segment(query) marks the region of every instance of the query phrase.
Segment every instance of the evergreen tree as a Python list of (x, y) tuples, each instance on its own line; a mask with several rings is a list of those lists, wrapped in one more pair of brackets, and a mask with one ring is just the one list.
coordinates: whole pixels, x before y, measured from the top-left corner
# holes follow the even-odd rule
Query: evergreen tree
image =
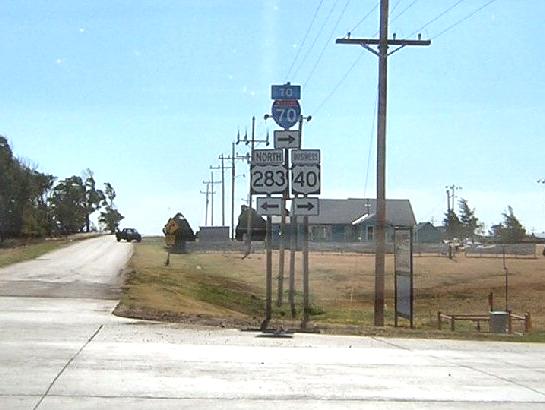
[(459, 202), (460, 220), (460, 232), (463, 239), (467, 238), (474, 239), (476, 229), (480, 227), (478, 220), (475, 216), (475, 209), (470, 209), (466, 199), (461, 198)]
[(518, 243), (522, 241), (526, 236), (526, 231), (525, 229), (514, 214), (512, 207), (508, 205), (507, 212), (503, 213), (504, 221), (498, 226), (497, 233), (500, 239), (504, 243)]
[(446, 235), (447, 239), (459, 238), (461, 233), (461, 228), (462, 226), (460, 220), (454, 211), (455, 210), (448, 210), (445, 216), (443, 223), (446, 229)]

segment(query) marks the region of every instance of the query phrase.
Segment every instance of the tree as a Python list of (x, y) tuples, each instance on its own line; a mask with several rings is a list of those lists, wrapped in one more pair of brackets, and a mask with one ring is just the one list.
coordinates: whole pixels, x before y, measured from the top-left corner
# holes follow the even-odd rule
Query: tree
[(88, 168), (84, 171), (84, 175), (85, 181), (84, 180), (85, 194), (85, 222), (86, 232), (90, 232), (90, 215), (101, 207), (105, 198), (103, 191), (96, 189), (96, 183), (94, 177), (94, 173)]
[(460, 233), (462, 238), (467, 238), (474, 239), (476, 229), (480, 227), (478, 220), (475, 216), (475, 209), (470, 209), (466, 199), (461, 198), (459, 202), (460, 220), (459, 218), (460, 226)]
[(443, 222), (446, 229), (446, 235), (448, 239), (459, 238), (461, 231), (461, 224), (460, 220), (454, 211), (450, 209), (445, 214), (445, 218)]
[(86, 188), (81, 177), (75, 175), (59, 182), (53, 189), (52, 195), (49, 200), (56, 227), (60, 231), (65, 234), (81, 232), (86, 224), (87, 210)]
[(104, 212), (102, 210), (99, 218), (99, 222), (103, 225), (113, 234), (118, 228), (120, 222), (124, 217), (117, 209), (106, 206)]
[(116, 192), (111, 184), (107, 182), (103, 185), (105, 185), (104, 193), (105, 197), (103, 201), (103, 205), (105, 206), (105, 211), (101, 211), (99, 222), (103, 225), (113, 234), (118, 228), (120, 222), (124, 217), (115, 207), (113, 202), (116, 196)]
[(504, 218), (503, 222), (497, 226), (496, 232), (498, 236), (503, 243), (518, 243), (522, 241), (526, 236), (526, 231), (525, 229), (514, 214), (512, 207), (508, 205), (507, 211), (502, 214)]
[(35, 166), (31, 166), (18, 159), (14, 156), (6, 138), (0, 135), (0, 241), (3, 241), (5, 237), (26, 236), (24, 237), (43, 236), (50, 231), (49, 215), (46, 197), (50, 190), (54, 180), (52, 175), (43, 174), (37, 171)]

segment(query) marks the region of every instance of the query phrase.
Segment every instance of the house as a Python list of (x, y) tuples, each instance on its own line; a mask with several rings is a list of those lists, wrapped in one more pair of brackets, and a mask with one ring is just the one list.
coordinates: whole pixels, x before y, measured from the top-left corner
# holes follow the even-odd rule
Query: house
[[(376, 199), (362, 199), (350, 198), (348, 199), (320, 199), (320, 214), (316, 216), (309, 216), (309, 240), (314, 241), (347, 242), (365, 242), (374, 241), (375, 237), (376, 213)], [(386, 241), (393, 242), (394, 227), (414, 227), (416, 223), (413, 211), (409, 200), (403, 199), (387, 199), (386, 204)], [(277, 235), (279, 231), (280, 217), (273, 217), (273, 234)], [(298, 218), (299, 231), (302, 232), (302, 218)], [(287, 218), (287, 224), (289, 224), (289, 218)]]
[(437, 227), (435, 227), (432, 223), (428, 222), (421, 222), (416, 225), (414, 232), (414, 238), (415, 242), (420, 243), (440, 243), (442, 239), (443, 235), (442, 231)]

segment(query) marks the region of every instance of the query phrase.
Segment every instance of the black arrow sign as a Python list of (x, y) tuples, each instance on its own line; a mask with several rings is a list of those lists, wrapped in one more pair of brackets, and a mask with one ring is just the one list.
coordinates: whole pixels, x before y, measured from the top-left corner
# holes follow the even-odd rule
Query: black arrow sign
[(297, 205), (297, 208), (300, 209), (307, 209), (309, 211), (313, 209), (314, 207), (314, 205), (310, 202), (306, 203), (308, 204), (301, 205)]
[(278, 141), (281, 142), (288, 142), (290, 144), (294, 142), (295, 140), (295, 138), (290, 134), (286, 137), (278, 137)]
[(270, 204), (266, 202), (264, 202), (261, 206), (261, 208), (265, 210), (272, 209), (277, 209), (279, 208), (279, 204)]

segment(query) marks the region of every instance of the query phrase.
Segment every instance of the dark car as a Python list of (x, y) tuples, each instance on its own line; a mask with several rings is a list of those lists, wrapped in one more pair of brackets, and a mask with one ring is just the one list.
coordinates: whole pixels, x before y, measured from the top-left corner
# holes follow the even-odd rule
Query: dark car
[(139, 242), (143, 239), (136, 229), (132, 228), (124, 228), (123, 230), (116, 232), (116, 235), (117, 241), (121, 241), (123, 239), (127, 241), (128, 242), (135, 240)]

